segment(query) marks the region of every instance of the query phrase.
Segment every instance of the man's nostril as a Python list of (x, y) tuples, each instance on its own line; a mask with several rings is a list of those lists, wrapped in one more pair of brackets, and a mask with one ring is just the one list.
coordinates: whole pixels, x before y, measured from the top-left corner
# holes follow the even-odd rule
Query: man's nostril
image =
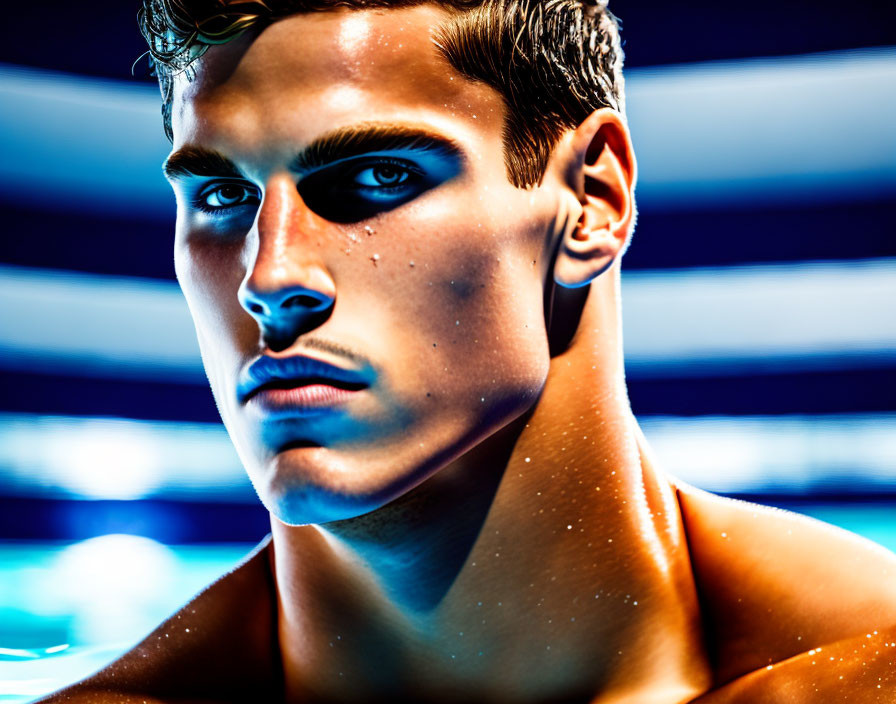
[(249, 308), (252, 313), (259, 314), (264, 314), (264, 309), (262, 305), (258, 303), (250, 303)]
[(321, 299), (307, 294), (297, 294), (286, 299), (281, 305), (286, 309), (298, 307), (303, 308), (316, 308), (322, 303)]

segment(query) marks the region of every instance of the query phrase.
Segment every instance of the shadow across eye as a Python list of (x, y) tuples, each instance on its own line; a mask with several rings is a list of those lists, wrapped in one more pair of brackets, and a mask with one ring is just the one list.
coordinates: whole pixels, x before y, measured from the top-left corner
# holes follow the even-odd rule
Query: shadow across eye
[(454, 159), (432, 154), (414, 161), (386, 156), (376, 156), (347, 160), (315, 171), (301, 179), (298, 185), (299, 192), (306, 205), (321, 217), (334, 222), (345, 223), (356, 222), (399, 207), (457, 174), (460, 168)]

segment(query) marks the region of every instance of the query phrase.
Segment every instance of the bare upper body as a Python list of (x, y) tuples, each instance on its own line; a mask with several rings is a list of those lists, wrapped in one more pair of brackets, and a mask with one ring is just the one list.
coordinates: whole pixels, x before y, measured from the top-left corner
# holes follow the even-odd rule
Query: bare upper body
[(526, 189), (509, 182), (505, 146), (508, 106), (494, 87), (458, 72), (432, 40), (451, 14), (426, 2), (402, 9), (333, 11), (291, 16), (211, 49), (172, 87), (174, 148), (166, 169), (178, 197), (175, 267), (197, 328), (203, 359), (222, 417), (260, 497), (272, 514), (272, 539), (235, 571), (217, 582), (116, 663), (48, 701), (109, 702), (592, 702), (596, 704), (893, 701), (896, 693), (896, 557), (852, 535), (794, 515), (715, 497), (670, 480), (653, 463), (627, 401), (621, 349), (620, 258), (634, 225), (635, 160), (625, 121), (617, 111), (602, 107), (559, 137), (540, 182)]
[[(620, 692), (581, 692), (565, 701), (596, 704), (626, 702), (718, 704), (768, 702), (893, 702), (896, 688), (896, 557), (874, 544), (830, 526), (788, 512), (718, 497), (683, 485), (675, 491), (694, 570), (692, 588), (698, 594), (700, 630), (686, 634), (700, 643), (662, 641), (656, 645), (665, 649), (683, 648), (692, 660), (688, 677), (678, 682), (634, 682)], [(266, 702), (283, 701), (284, 665), (278, 643), (278, 615), (273, 543), (266, 539), (246, 562), (203, 592), (133, 650), (89, 680), (45, 700), (49, 702)], [(409, 691), (406, 695), (377, 695), (360, 683), (345, 701), (442, 701), (451, 687), (448, 682), (434, 682), (432, 691)], [(471, 692), (456, 701), (561, 701), (550, 696), (511, 698)], [(304, 695), (287, 701), (336, 701)], [(525, 624), (536, 618), (534, 613), (514, 613)], [(650, 627), (639, 642), (643, 648), (655, 635)], [(333, 652), (327, 645), (323, 657)]]

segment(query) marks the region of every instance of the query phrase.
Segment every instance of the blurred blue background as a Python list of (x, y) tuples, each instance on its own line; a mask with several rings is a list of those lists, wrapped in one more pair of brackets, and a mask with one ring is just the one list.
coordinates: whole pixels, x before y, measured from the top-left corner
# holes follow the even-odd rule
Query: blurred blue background
[[(855, 531), (896, 550), (896, 5), (865, 0), (845, 7), (828, 0), (734, 4), (614, 1), (626, 42), (628, 113), (640, 166), (639, 227), (624, 262), (623, 298), (628, 379), (632, 405), (666, 470), (709, 490), (800, 511)], [(268, 522), (222, 429), (200, 365), (189, 315), (174, 281), (171, 248), (174, 206), (159, 169), (168, 148), (160, 127), (158, 90), (138, 57), (145, 50), (135, 25), (136, 3), (100, 0), (90, 3), (19, 3), (0, 36), (0, 358), (0, 702), (20, 702), (83, 676), (132, 644), (197, 590), (228, 569), (268, 532)]]

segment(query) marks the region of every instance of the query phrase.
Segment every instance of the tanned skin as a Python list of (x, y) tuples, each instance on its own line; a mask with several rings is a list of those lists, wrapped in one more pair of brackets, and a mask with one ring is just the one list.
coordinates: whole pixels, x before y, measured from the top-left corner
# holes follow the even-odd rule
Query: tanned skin
[[(425, 5), (402, 10), (341, 10), (287, 18), (208, 51), (196, 64), (195, 78), (175, 84), (173, 155), (168, 167), (178, 198), (176, 271), (194, 316), (204, 360), (222, 416), (272, 520), (272, 536), (237, 570), (218, 581), (120, 660), (46, 702), (576, 702), (649, 704), (763, 702), (893, 702), (896, 693), (896, 556), (853, 535), (795, 515), (713, 496), (672, 480), (655, 465), (629, 405), (622, 376), (619, 256), (633, 229), (635, 162), (627, 127), (618, 113), (601, 109), (560, 140), (541, 185), (525, 191), (507, 181), (502, 140), (507, 109), (496, 90), (456, 73), (431, 40), (446, 11)], [(261, 354), (280, 360), (299, 353), (342, 366), (368, 364), (375, 380), (336, 411), (284, 420), (237, 398), (239, 371)], [(363, 152), (361, 165), (310, 191), (294, 156), (334, 130), (343, 134), (426, 132), (451, 147)], [(389, 205), (343, 223), (327, 215), (329, 193), (362, 186)], [(305, 291), (329, 310), (303, 314), (276, 308), (290, 290)], [(382, 184), (418, 180), (430, 180), (400, 198)], [(197, 211), (196, 199), (217, 210)]]

